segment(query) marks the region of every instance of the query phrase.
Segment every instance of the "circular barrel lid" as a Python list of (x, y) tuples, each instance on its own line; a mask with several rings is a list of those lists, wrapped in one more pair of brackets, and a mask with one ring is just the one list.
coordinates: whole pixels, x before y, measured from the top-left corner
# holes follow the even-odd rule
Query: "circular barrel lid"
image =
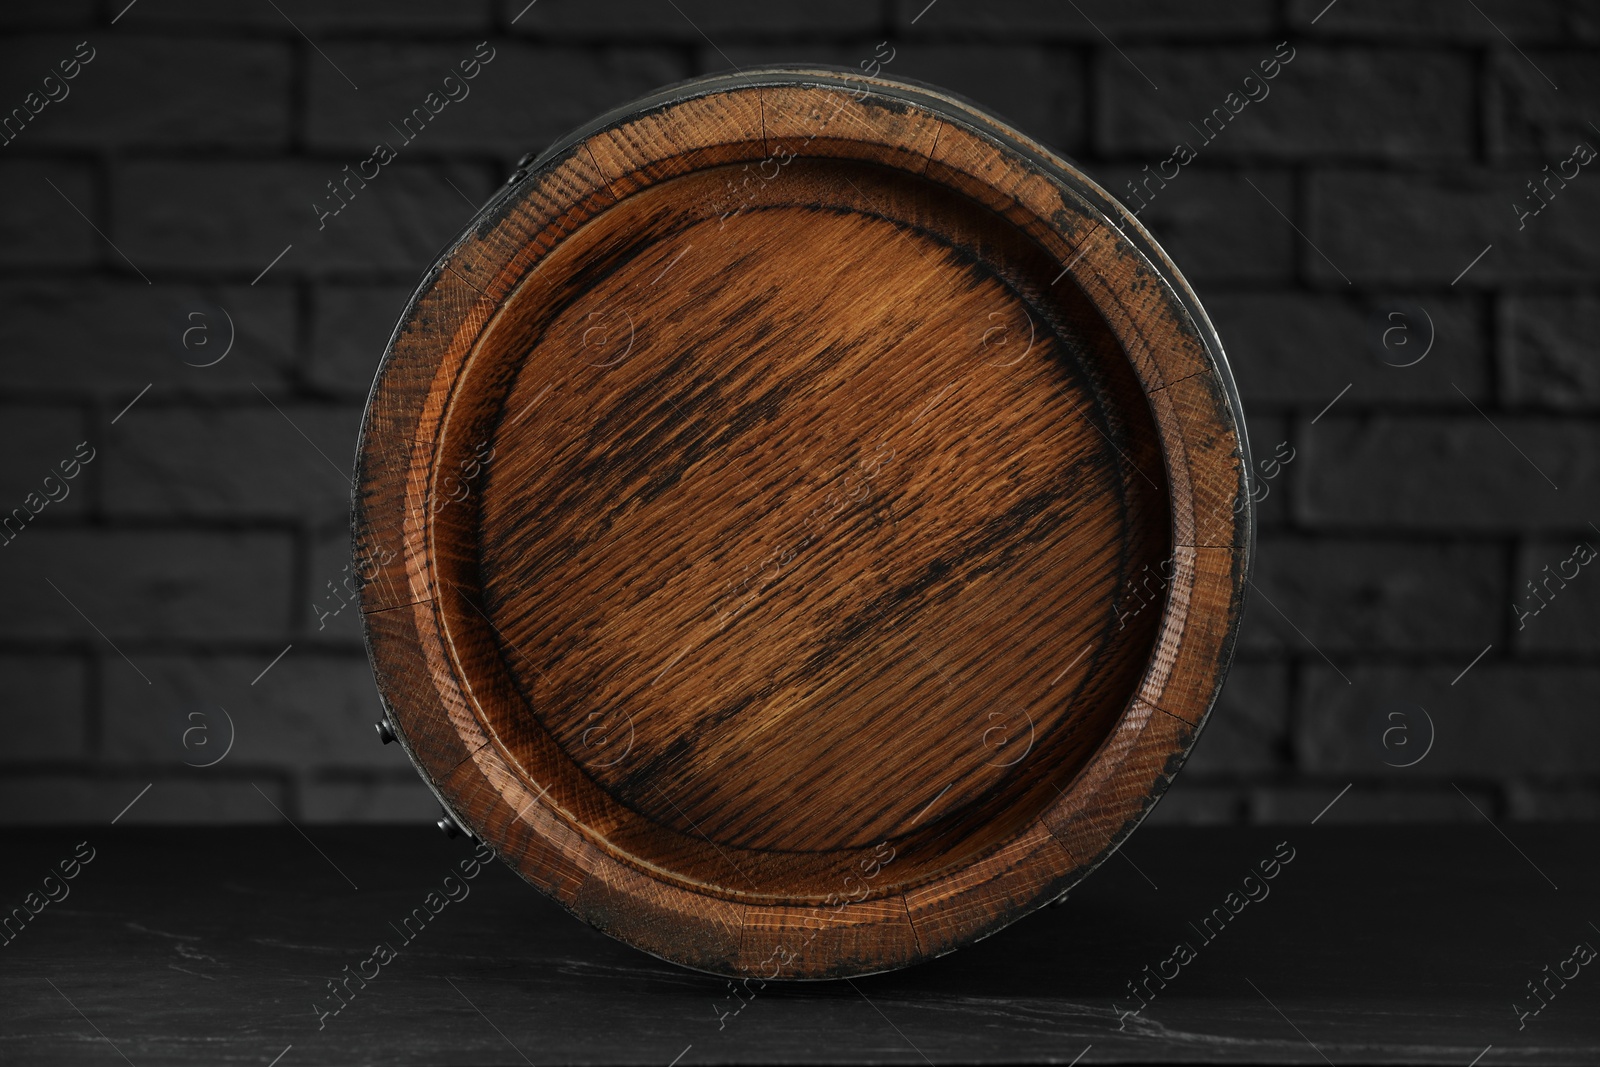
[(959, 98), (931, 88), (825, 69), (762, 69), (684, 83), (601, 118), (522, 167), (433, 266), (398, 325), (371, 394), (359, 448), (354, 528), (368, 649), (395, 734), (449, 813), (531, 883), (601, 930), (670, 961), (721, 974), (767, 978), (834, 978), (903, 966), (971, 943), (1059, 896), (1111, 853), (1169, 784), (1211, 707), (1232, 652), (1253, 541), (1242, 418), (1219, 342), (1189, 287), (1135, 218), (1067, 161)]

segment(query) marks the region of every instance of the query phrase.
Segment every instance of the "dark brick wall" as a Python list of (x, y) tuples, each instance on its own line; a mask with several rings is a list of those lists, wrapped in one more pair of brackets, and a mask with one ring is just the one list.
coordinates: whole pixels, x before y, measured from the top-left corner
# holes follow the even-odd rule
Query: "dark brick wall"
[[(378, 709), (352, 607), (319, 621), (314, 602), (333, 607), (347, 560), (347, 478), (362, 401), (391, 326), (418, 274), (524, 152), (657, 85), (735, 65), (794, 60), (853, 65), (887, 38), (897, 50), (887, 72), (953, 87), (1072, 155), (1117, 196), (1188, 140), (1198, 152), (1140, 211), (1204, 298), (1234, 362), (1258, 458), (1294, 448), (1262, 505), (1259, 569), (1234, 674), (1208, 730), (1157, 817), (1169, 821), (1304, 820), (1338, 797), (1328, 820), (1600, 817), (1600, 569), (1583, 568), (1519, 629), (1511, 604), (1582, 540), (1600, 541), (1600, 361), (1600, 175), (1585, 167), (1519, 228), (1523, 184), (1600, 137), (1600, 3), (1271, 0), (1041, 3), (1012, 0), (750, 2), (310, 0), (41, 0), (0, 5), (0, 109), (15, 107), (86, 40), (94, 57), (0, 152), (0, 510), (16, 507), (86, 440), (94, 455), (0, 554), (8, 610), (0, 616), (0, 821), (101, 821), (139, 795), (131, 820), (305, 820), (426, 818), (433, 807), (404, 758), (371, 734)], [(323, 229), (310, 204), (485, 39), (495, 57), (446, 110)], [(1202, 144), (1197, 125), (1287, 40), (1294, 56), (1213, 140)], [(1390, 366), (1374, 336), (1395, 321), (1409, 324), (1407, 356), (1433, 346), (1416, 366)]]

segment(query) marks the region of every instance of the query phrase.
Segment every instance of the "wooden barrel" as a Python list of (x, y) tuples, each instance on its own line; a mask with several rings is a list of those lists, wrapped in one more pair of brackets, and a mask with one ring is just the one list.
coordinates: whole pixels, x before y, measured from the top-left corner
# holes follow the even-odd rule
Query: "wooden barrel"
[(1189, 287), (1134, 217), (1066, 160), (961, 99), (929, 87), (827, 69), (762, 69), (686, 82), (605, 116), (526, 163), (430, 269), (397, 328), (370, 397), (359, 448), (354, 537), (369, 652), (392, 730), (454, 821), (578, 917), (642, 950), (703, 971), (761, 979), (839, 977), (900, 967), (967, 945), (1059, 897), (1110, 854), (1169, 785), (1212, 705), (1233, 650), (1253, 538), (1241, 413), (1218, 339)]

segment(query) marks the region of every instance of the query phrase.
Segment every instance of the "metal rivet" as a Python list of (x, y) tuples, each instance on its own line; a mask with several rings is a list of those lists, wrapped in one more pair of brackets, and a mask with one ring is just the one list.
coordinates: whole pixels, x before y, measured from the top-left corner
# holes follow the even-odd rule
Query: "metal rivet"
[(442, 812), (442, 817), (435, 822), (437, 826), (446, 837), (452, 839), (465, 834), (464, 828), (459, 824), (451, 813), (447, 810)]
[(382, 718), (375, 724), (375, 728), (383, 744), (387, 745), (395, 741), (396, 737), (395, 733), (391, 724), (387, 718)]

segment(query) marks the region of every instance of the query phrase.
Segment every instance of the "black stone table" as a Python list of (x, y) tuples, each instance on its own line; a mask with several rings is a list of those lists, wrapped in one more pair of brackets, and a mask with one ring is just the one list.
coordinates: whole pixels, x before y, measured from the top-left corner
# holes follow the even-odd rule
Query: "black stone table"
[[(751, 993), (648, 957), (584, 926), (492, 861), (473, 880), (444, 881), (475, 848), (429, 828), (60, 828), (6, 833), (0, 908), (46, 904), (0, 948), (0, 1062), (8, 1064), (473, 1064), (936, 1063), (1416, 1063), (1447, 1064), (1600, 1063), (1600, 962), (1579, 962), (1581, 944), (1600, 947), (1600, 837), (1595, 826), (1531, 827), (1459, 826), (1144, 830), (1065, 901), (965, 950), (906, 971), (837, 982), (768, 985)], [(328, 983), (359, 971), (373, 977), (351, 980), (338, 1001)], [(1274, 878), (1245, 880), (1265, 860)], [(65, 861), (74, 878), (45, 881)], [(430, 921), (402, 922), (418, 907)]]

